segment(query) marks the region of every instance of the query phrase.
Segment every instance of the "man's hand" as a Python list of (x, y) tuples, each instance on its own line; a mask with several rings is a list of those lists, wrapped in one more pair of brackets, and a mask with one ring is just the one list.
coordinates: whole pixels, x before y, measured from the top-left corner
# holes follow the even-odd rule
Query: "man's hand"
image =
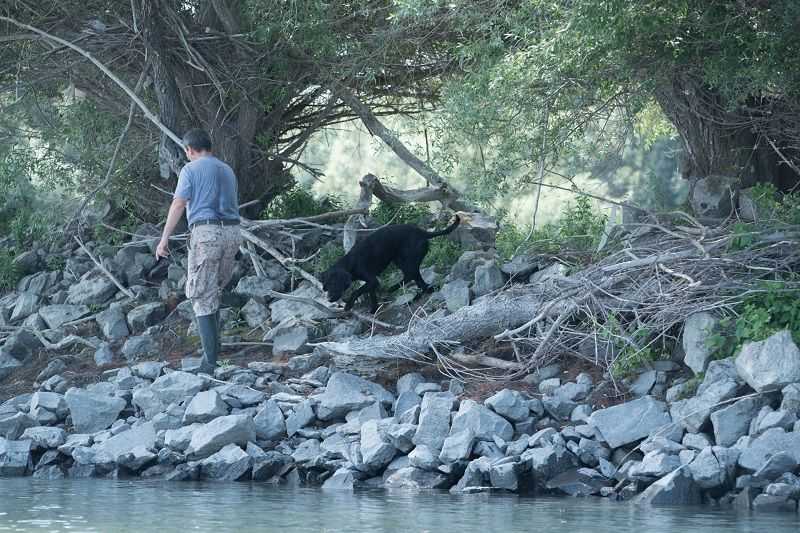
[(157, 260), (161, 258), (165, 258), (169, 256), (169, 246), (168, 239), (162, 238), (159, 243), (156, 249), (155, 255)]

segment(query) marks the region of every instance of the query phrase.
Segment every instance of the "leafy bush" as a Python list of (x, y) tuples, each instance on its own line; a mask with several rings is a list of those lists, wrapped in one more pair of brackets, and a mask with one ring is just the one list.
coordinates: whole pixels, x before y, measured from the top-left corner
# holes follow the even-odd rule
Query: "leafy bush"
[(579, 196), (574, 205), (568, 204), (562, 213), (558, 223), (560, 237), (564, 240), (565, 244), (583, 250), (594, 250), (598, 245), (608, 217), (604, 214), (594, 214), (590, 198), (583, 196)]
[(432, 214), (426, 204), (392, 204), (384, 202), (380, 202), (370, 211), (370, 216), (378, 225), (395, 224), (415, 224), (424, 227), (429, 225), (432, 218)]
[(0, 291), (8, 291), (14, 289), (17, 283), (21, 278), (20, 272), (17, 267), (13, 262), (14, 257), (10, 251), (0, 249)]
[(800, 192), (781, 194), (771, 183), (759, 183), (749, 189), (749, 193), (755, 204), (757, 212), (759, 217), (765, 217), (765, 219), (758, 222), (767, 222), (771, 221), (794, 225), (800, 224)]
[(796, 344), (800, 344), (800, 306), (798, 300), (800, 289), (788, 287), (784, 281), (768, 281), (763, 284), (762, 290), (750, 296), (743, 302), (738, 310), (738, 316), (728, 316), (721, 319), (719, 327), (709, 335), (707, 344), (714, 352), (716, 358), (726, 358), (734, 355), (747, 342), (762, 341), (780, 330), (789, 329)]
[(314, 197), (309, 190), (299, 185), (295, 185), (294, 187), (273, 199), (261, 214), (262, 218), (269, 219), (287, 219), (314, 216), (343, 209), (342, 200), (335, 196), (326, 196), (320, 199)]
[(460, 244), (452, 240), (445, 237), (440, 237), (429, 241), (429, 250), (421, 265), (422, 269), (432, 266), (439, 272), (449, 272), (449, 270), (458, 260), (464, 250)]

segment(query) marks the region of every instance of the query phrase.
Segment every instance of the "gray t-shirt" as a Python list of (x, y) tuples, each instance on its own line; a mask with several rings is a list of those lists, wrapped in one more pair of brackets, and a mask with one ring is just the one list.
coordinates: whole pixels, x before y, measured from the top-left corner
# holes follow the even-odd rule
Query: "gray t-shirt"
[(187, 218), (189, 225), (199, 220), (212, 219), (239, 220), (238, 197), (238, 190), (236, 177), (230, 166), (213, 156), (208, 155), (191, 162), (182, 168), (174, 195), (188, 201), (187, 210)]

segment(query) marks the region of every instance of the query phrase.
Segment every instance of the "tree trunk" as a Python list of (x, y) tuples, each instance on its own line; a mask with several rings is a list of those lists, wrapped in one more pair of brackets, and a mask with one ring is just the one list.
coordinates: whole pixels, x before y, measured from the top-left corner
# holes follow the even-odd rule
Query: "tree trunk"
[(684, 178), (693, 179), (715, 176), (724, 176), (738, 178), (742, 189), (760, 182), (773, 183), (778, 189), (787, 190), (797, 183), (800, 177), (790, 166), (798, 162), (797, 152), (785, 147), (789, 144), (783, 133), (774, 133), (786, 128), (775, 128), (769, 108), (773, 104), (762, 100), (751, 99), (746, 106), (732, 111), (728, 103), (715, 91), (705, 86), (695, 77), (687, 73), (681, 73), (673, 76), (670, 82), (663, 84), (656, 92), (656, 97), (663, 111), (677, 129), (684, 146), (681, 171)]

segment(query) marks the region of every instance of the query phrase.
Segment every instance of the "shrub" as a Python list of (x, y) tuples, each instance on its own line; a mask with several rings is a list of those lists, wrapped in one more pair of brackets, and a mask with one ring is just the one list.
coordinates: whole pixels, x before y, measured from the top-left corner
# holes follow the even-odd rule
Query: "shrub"
[(309, 190), (299, 185), (295, 185), (294, 187), (274, 198), (263, 211), (261, 217), (267, 219), (287, 219), (314, 216), (343, 209), (343, 203), (338, 197), (331, 195), (318, 199), (313, 196)]
[(0, 291), (8, 291), (14, 289), (21, 278), (21, 275), (18, 268), (13, 262), (14, 256), (10, 251), (0, 249)]
[(431, 212), (426, 204), (392, 204), (384, 202), (380, 202), (370, 211), (370, 216), (378, 225), (395, 224), (415, 224), (422, 227), (428, 226), (431, 222), (432, 216)]
[(708, 345), (714, 352), (716, 358), (726, 358), (734, 355), (747, 342), (762, 341), (780, 330), (789, 329), (796, 344), (800, 344), (800, 306), (797, 302), (800, 295), (800, 289), (783, 281), (767, 281), (762, 284), (761, 290), (750, 296), (736, 309), (738, 316), (726, 316), (720, 320), (719, 328), (710, 335), (707, 341)]

